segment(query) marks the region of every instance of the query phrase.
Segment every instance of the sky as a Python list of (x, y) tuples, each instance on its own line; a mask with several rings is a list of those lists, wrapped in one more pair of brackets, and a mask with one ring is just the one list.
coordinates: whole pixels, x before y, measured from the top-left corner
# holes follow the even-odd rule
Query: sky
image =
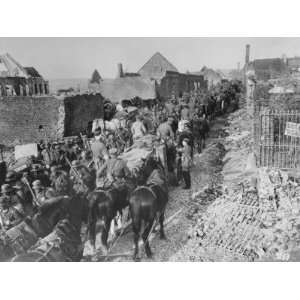
[(250, 59), (280, 57), (285, 53), (288, 57), (300, 55), (300, 38), (232, 38), (228, 37), (192, 38), (69, 38), (0, 38), (0, 53), (10, 53), (22, 66), (34, 66), (45, 79), (64, 78), (90, 78), (93, 70), (97, 69), (103, 78), (114, 78), (117, 73), (117, 64), (122, 62), (124, 71), (131, 72), (137, 72), (150, 57), (156, 52), (163, 54), (180, 72), (193, 71), (199, 71), (204, 65), (216, 69), (231, 69), (237, 67), (238, 61), (243, 67), (245, 59), (245, 44), (251, 44)]

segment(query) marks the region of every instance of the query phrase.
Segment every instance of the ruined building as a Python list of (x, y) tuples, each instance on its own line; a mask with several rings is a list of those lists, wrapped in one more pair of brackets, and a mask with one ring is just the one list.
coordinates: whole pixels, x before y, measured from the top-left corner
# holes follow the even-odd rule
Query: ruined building
[(0, 55), (0, 96), (22, 96), (49, 95), (49, 85), (48, 81), (44, 80), (42, 76), (38, 72), (35, 68), (31, 67), (24, 67), (14, 59), (9, 53)]
[(118, 64), (118, 70), (117, 77), (113, 79), (101, 79), (98, 83), (91, 79), (89, 82), (89, 90), (92, 92), (99, 92), (106, 98), (114, 102), (122, 102), (122, 100), (128, 100), (137, 97), (146, 100), (158, 98), (163, 99), (168, 99), (173, 95), (180, 96), (185, 92), (189, 92), (196, 89), (207, 89), (207, 84), (203, 75), (196, 74), (180, 73), (164, 56), (157, 52), (142, 66), (138, 72), (132, 73), (124, 72), (123, 69), (122, 64)]
[(49, 95), (49, 87), (48, 83), (33, 67), (27, 68), (23, 67), (8, 54), (0, 56), (0, 87), (1, 91), (0, 98), (0, 143), (9, 146), (34, 142), (47, 139), (52, 140), (60, 139), (66, 136), (78, 135), (85, 132), (95, 118), (100, 118), (103, 114), (103, 97), (99, 94), (90, 95), (86, 94), (79, 94), (71, 96), (57, 97)]

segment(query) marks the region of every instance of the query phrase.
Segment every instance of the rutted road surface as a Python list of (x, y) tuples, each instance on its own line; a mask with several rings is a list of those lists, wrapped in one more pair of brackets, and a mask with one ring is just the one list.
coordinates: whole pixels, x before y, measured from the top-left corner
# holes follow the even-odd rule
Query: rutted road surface
[[(192, 190), (184, 190), (181, 186), (174, 188), (170, 187), (169, 198), (169, 203), (167, 204), (165, 220), (166, 226), (165, 225), (166, 240), (161, 240), (158, 234), (153, 233), (150, 237), (150, 244), (153, 254), (152, 259), (148, 259), (145, 254), (143, 245), (140, 248), (140, 257), (142, 261), (176, 261), (176, 253), (188, 242), (188, 233), (190, 228), (193, 223), (193, 215), (196, 210), (205, 210), (209, 203), (205, 201), (202, 203), (196, 203), (192, 196), (200, 190), (220, 183), (220, 172), (222, 168), (221, 160), (224, 151), (220, 150), (220, 143), (224, 134), (223, 130), (226, 123), (226, 117), (220, 117), (212, 122), (210, 131), (205, 150), (200, 154), (194, 155), (194, 165), (192, 171)], [(133, 233), (130, 227), (126, 231), (117, 241), (109, 252), (109, 256), (106, 261), (132, 261), (133, 247)], [(124, 256), (118, 254), (125, 254)]]

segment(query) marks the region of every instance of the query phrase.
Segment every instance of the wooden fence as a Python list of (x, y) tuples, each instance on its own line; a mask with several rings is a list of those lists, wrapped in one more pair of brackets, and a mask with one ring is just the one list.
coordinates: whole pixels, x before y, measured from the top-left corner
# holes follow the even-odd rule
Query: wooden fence
[(300, 111), (281, 111), (271, 110), (264, 108), (259, 108), (254, 110), (254, 126), (253, 130), (254, 134), (254, 149), (256, 154), (258, 167), (272, 167), (284, 169), (296, 169), (300, 168)]

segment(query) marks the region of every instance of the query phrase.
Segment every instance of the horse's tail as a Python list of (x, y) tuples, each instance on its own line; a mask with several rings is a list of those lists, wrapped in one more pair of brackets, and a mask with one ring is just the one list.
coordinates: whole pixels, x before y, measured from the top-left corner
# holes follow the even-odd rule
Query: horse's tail
[(142, 186), (135, 190), (131, 196), (129, 201), (130, 205), (130, 211), (134, 228), (141, 229), (142, 221), (147, 222), (154, 219), (155, 218), (156, 210), (155, 204), (156, 196), (154, 192), (149, 188), (145, 186)]

